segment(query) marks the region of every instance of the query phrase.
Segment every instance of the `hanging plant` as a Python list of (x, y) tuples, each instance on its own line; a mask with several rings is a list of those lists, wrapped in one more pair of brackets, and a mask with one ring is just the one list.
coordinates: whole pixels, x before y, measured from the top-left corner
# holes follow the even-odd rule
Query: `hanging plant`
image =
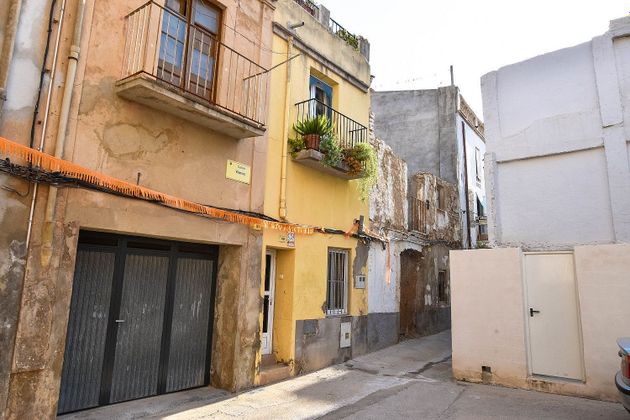
[(305, 142), (303, 138), (302, 137), (299, 137), (295, 138), (289, 138), (288, 143), (289, 147), (289, 151), (292, 158), (296, 158), (298, 153), (306, 148)]
[(377, 181), (378, 171), (378, 160), (373, 146), (367, 143), (358, 143), (353, 148), (345, 150), (345, 162), (351, 169), (352, 173), (356, 174), (361, 173), (362, 175), (358, 183), (358, 188), (361, 200), (365, 201), (368, 197), (370, 190)]

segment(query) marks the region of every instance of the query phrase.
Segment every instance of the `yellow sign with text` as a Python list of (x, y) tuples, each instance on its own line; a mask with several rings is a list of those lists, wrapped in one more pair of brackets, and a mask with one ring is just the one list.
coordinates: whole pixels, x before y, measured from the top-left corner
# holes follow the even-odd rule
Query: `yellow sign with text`
[(226, 174), (226, 178), (230, 179), (247, 184), (250, 184), (251, 180), (251, 170), (250, 166), (242, 163), (231, 160), (228, 160), (227, 165)]

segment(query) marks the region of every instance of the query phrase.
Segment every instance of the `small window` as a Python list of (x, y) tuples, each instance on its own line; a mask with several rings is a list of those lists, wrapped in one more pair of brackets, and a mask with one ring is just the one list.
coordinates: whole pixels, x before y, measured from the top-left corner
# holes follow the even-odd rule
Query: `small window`
[(327, 300), (326, 303), (326, 311), (327, 315), (343, 315), (347, 313), (348, 275), (348, 250), (329, 249), (328, 254)]
[(484, 207), (478, 197), (476, 201), (477, 209), (477, 216), (479, 217), (483, 217), (485, 216), (485, 212)]
[(447, 287), (447, 280), (446, 271), (444, 270), (440, 270), (438, 274), (438, 285), (439, 303), (444, 303), (448, 304)]
[(445, 192), (443, 187), (438, 185), (437, 188), (437, 208), (441, 210), (446, 210), (446, 201)]
[(313, 76), (310, 76), (310, 99), (314, 99), (313, 104), (313, 108), (311, 111), (312, 115), (320, 116), (322, 115), (331, 118), (332, 108), (332, 95), (333, 91), (331, 86), (317, 78)]

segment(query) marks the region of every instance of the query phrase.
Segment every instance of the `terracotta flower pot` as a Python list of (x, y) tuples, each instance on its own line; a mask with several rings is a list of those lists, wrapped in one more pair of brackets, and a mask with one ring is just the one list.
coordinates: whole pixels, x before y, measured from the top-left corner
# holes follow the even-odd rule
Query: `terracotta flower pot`
[(309, 149), (319, 150), (320, 139), (320, 135), (316, 134), (308, 134), (304, 136), (305, 144), (306, 148)]

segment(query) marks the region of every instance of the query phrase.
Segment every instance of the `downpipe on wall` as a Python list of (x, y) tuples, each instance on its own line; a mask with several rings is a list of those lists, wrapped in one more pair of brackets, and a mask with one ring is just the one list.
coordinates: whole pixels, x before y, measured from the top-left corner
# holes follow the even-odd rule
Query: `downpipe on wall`
[[(38, 148), (39, 152), (44, 150), (46, 136), (47, 132), (49, 112), (53, 89), (52, 89), (56, 73), (58, 54), (65, 13), (66, 0), (62, 0), (59, 20), (52, 61), (50, 78), (49, 78), (47, 95), (41, 134), (40, 143)], [(26, 249), (28, 250), (31, 238), (36, 200), (38, 192), (38, 183), (34, 183), (33, 191), (30, 208), (28, 222), (26, 240)], [(31, 131), (31, 140), (30, 147), (34, 147), (34, 129), (36, 122), (38, 105), (36, 103), (36, 109), (34, 113)], [(49, 26), (49, 32), (54, 12), (55, 1), (53, 0), (50, 11)], [(46, 54), (42, 66), (42, 75), (45, 73), (46, 60)], [(41, 88), (41, 79), (40, 81), (40, 90)]]
[[(85, 6), (86, 0), (80, 0), (77, 6), (76, 18), (73, 36), (68, 59), (68, 65), (63, 93), (56, 140), (54, 157), (63, 158), (63, 154), (67, 136), (67, 129), (72, 98), (79, 56), (83, 22), (85, 11)], [(55, 209), (57, 202), (58, 188), (50, 186), (46, 204), (45, 217), (42, 234), (41, 263), (44, 268), (48, 267), (52, 254), (53, 232), (55, 213)]]
[(291, 60), (293, 49), (293, 36), (289, 35), (287, 41), (287, 78), (285, 94), (285, 110), (282, 143), (280, 191), (279, 210), (279, 216), (281, 220), (286, 221), (288, 216), (286, 196), (287, 190), (287, 175), (288, 153), (288, 141), (290, 118), (290, 100), (291, 88), (292, 66), (292, 60)]

